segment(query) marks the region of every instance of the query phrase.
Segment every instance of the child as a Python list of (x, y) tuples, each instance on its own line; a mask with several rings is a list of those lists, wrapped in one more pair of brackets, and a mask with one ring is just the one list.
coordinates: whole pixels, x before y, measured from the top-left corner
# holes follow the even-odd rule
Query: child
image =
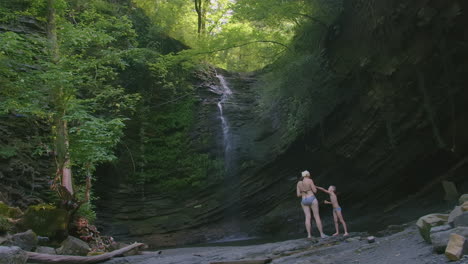
[(333, 214), (336, 232), (336, 233), (332, 235), (335, 236), (339, 235), (339, 227), (338, 220), (342, 223), (344, 230), (344, 236), (348, 236), (349, 234), (347, 230), (347, 226), (343, 218), (342, 214), (342, 210), (338, 203), (337, 197), (335, 193), (336, 191), (336, 187), (332, 185), (327, 190), (321, 187), (317, 187), (317, 189), (329, 194), (330, 198), (330, 201), (325, 200), (326, 205), (327, 204), (331, 204), (333, 207)]

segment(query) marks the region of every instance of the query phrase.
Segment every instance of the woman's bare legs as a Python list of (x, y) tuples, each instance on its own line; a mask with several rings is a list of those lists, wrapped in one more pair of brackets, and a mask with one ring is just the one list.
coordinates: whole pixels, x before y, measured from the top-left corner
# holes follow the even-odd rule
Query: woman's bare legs
[(321, 238), (327, 237), (326, 236), (323, 232), (322, 224), (319, 213), (319, 208), (317, 199), (315, 199), (312, 204), (311, 206), (315, 221), (318, 229), (320, 233)]
[(311, 238), (311, 216), (310, 207), (305, 205), (301, 204), (302, 207), (305, 215), (305, 226), (308, 234), (308, 238)]

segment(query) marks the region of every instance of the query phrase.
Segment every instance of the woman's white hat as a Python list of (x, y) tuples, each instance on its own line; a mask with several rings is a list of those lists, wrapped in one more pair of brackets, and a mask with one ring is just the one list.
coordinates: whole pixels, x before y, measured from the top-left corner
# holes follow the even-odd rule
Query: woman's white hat
[(310, 175), (309, 171), (306, 170), (302, 172), (302, 177), (310, 177)]

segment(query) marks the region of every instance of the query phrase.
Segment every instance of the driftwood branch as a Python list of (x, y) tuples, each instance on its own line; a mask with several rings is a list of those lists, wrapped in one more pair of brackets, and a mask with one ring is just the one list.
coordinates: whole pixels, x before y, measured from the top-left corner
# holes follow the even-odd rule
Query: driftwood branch
[(214, 262), (209, 263), (211, 264), (264, 264), (269, 263), (273, 260), (268, 258), (268, 259), (255, 260), (251, 260), (233, 261), (228, 261)]
[(245, 46), (256, 43), (269, 43), (279, 45), (289, 50), (290, 48), (286, 45), (282, 43), (276, 41), (264, 40), (258, 40), (256, 41), (252, 41), (236, 45), (231, 46), (224, 48), (214, 50), (210, 51), (195, 53), (195, 55), (199, 55), (206, 54), (214, 53), (231, 49)]
[(95, 256), (80, 256), (58, 255), (54, 255), (46, 254), (31, 252), (27, 252), (28, 256), (28, 262), (41, 263), (55, 263), (70, 264), (97, 263), (105, 261), (117, 256), (121, 255), (127, 252), (137, 248), (143, 247), (145, 245), (142, 243), (135, 243), (128, 246), (114, 251)]

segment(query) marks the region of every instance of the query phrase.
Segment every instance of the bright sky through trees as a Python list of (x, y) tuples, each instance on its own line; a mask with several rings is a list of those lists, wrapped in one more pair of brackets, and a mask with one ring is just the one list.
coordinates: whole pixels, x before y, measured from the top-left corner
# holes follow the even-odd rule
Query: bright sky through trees
[(146, 12), (158, 26), (157, 30), (161, 31), (191, 47), (190, 54), (199, 56), (206, 61), (229, 70), (248, 71), (259, 69), (271, 63), (287, 50), (290, 42), (296, 30), (312, 11), (312, 1), (286, 0), (199, 0), (134, 0), (135, 4)]

